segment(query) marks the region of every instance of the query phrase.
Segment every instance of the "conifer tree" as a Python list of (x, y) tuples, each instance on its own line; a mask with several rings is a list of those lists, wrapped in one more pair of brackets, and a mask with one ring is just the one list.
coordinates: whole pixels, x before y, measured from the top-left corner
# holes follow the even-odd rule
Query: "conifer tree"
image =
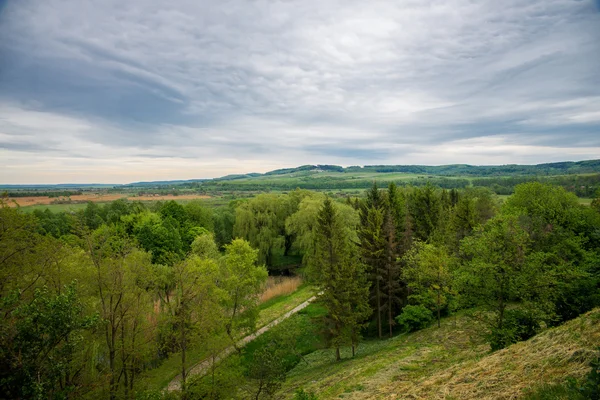
[(341, 360), (340, 347), (349, 342), (355, 347), (359, 338), (359, 331), (371, 311), (368, 305), (368, 283), (366, 279), (363, 266), (358, 262), (356, 246), (352, 240), (352, 228), (343, 225), (334, 205), (330, 199), (326, 198), (317, 216), (315, 256), (315, 267), (319, 274), (319, 285), (323, 302), (327, 309), (326, 325), (331, 339), (331, 343), (336, 350), (336, 359)]

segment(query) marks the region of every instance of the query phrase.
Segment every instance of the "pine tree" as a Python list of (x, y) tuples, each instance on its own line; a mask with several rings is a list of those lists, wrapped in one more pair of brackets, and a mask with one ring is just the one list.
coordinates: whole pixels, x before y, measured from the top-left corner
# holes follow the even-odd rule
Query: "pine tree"
[(402, 303), (401, 295), (403, 288), (400, 279), (400, 269), (397, 260), (398, 253), (397, 252), (398, 247), (395, 235), (395, 225), (392, 213), (388, 209), (386, 216), (384, 225), (385, 247), (385, 273), (382, 290), (385, 303), (383, 306), (387, 312), (387, 316), (389, 329), (389, 337), (393, 336), (393, 327), (395, 323), (396, 307)]
[(370, 309), (368, 305), (368, 284), (364, 271), (364, 267), (358, 262), (356, 246), (351, 239), (351, 228), (343, 225), (334, 205), (329, 198), (326, 198), (317, 216), (316, 239), (315, 251), (321, 297), (328, 311), (326, 322), (332, 345), (336, 348), (336, 359), (340, 361), (340, 346), (350, 342), (354, 348), (358, 341), (360, 329), (363, 325), (364, 321), (370, 314)]
[(371, 303), (374, 310), (378, 329), (378, 337), (382, 337), (382, 325), (383, 297), (382, 284), (386, 274), (386, 239), (383, 231), (384, 213), (383, 209), (372, 206), (368, 208), (361, 208), (361, 218), (362, 224), (359, 233), (361, 248), (361, 255), (362, 261), (366, 264), (370, 276), (371, 286)]

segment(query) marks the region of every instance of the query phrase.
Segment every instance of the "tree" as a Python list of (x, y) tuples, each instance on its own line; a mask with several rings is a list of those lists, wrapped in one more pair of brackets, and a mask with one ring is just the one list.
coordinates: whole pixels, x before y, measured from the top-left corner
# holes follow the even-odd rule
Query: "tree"
[(461, 245), (461, 250), (468, 259), (458, 270), (458, 285), (462, 299), (467, 305), (479, 307), (479, 316), (488, 328), (488, 336), (494, 349), (500, 348), (519, 339), (514, 329), (519, 327), (507, 323), (508, 317), (514, 317), (515, 310), (521, 310), (536, 321), (549, 321), (553, 314), (552, 299), (559, 282), (568, 278), (568, 274), (550, 265), (547, 253), (531, 251), (531, 238), (520, 224), (517, 215), (500, 215), (495, 217), (483, 226), (477, 228), (474, 235), (464, 239)]
[(64, 273), (63, 268), (68, 260), (68, 254), (77, 252), (51, 237), (40, 236), (36, 219), (31, 215), (22, 213), (18, 208), (9, 208), (0, 199), (0, 344), (0, 392), (7, 398), (63, 396), (67, 398), (81, 392), (86, 383), (84, 374), (88, 361), (83, 355), (87, 349), (85, 342), (78, 339), (92, 326), (92, 313), (85, 309), (74, 284), (65, 286), (71, 282), (71, 271)]
[(414, 188), (409, 203), (409, 211), (414, 222), (414, 234), (416, 238), (422, 241), (427, 241), (437, 227), (441, 211), (441, 204), (434, 188), (429, 182), (427, 185), (421, 188)]
[(258, 297), (267, 278), (268, 274), (265, 266), (257, 264), (258, 251), (253, 249), (248, 242), (242, 239), (234, 239), (231, 244), (225, 246), (225, 255), (223, 259), (225, 276), (223, 286), (227, 294), (225, 301), (226, 322), (225, 326), (227, 334), (235, 346), (236, 338), (234, 332), (253, 330), (258, 313)]
[[(316, 254), (317, 217), (325, 199), (324, 195), (317, 193), (309, 196), (305, 196), (298, 206), (298, 210), (286, 219), (286, 230), (290, 235), (294, 237), (294, 246), (301, 250), (303, 255), (303, 264), (306, 268), (308, 278), (317, 281), (320, 276), (318, 269), (316, 265), (318, 261)], [(346, 204), (336, 204), (336, 210), (341, 225), (353, 229), (359, 224), (359, 216), (353, 207)]]
[[(93, 328), (97, 320), (96, 315), (84, 315), (84, 308), (77, 295), (75, 283), (64, 287), (62, 292), (54, 294), (47, 287), (37, 288), (31, 302), (22, 304), (12, 313), (15, 318), (15, 335), (11, 345), (12, 349), (6, 348), (2, 351), (12, 351), (15, 356), (6, 367), (14, 370), (7, 380), (3, 380), (2, 385), (4, 394), (9, 397), (20, 398), (68, 398), (77, 394), (81, 384), (80, 377), (85, 361), (76, 360), (77, 353), (81, 352), (83, 341), (83, 333)], [(3, 346), (7, 346), (10, 342), (3, 341)]]
[(340, 360), (340, 346), (348, 342), (352, 343), (353, 351), (358, 339), (358, 332), (371, 312), (368, 302), (368, 283), (366, 279), (364, 267), (357, 259), (358, 252), (355, 244), (352, 239), (355, 234), (350, 227), (344, 226), (332, 201), (326, 197), (317, 217), (315, 252), (315, 267), (319, 274), (318, 285), (321, 292), (320, 297), (328, 311), (326, 319), (331, 344), (336, 348), (336, 359)]
[(382, 287), (384, 303), (383, 306), (387, 313), (389, 333), (390, 338), (393, 334), (393, 327), (395, 324), (395, 311), (396, 307), (402, 304), (402, 296), (404, 282), (402, 279), (400, 266), (397, 260), (398, 254), (398, 246), (396, 240), (396, 226), (393, 215), (388, 209), (386, 216), (384, 225), (385, 247), (385, 253), (384, 276)]
[(235, 237), (242, 238), (248, 241), (254, 248), (258, 249), (258, 261), (265, 264), (270, 268), (274, 266), (275, 257), (284, 254), (285, 248), (285, 220), (287, 216), (282, 196), (267, 194), (262, 194), (237, 206), (235, 213), (235, 223), (233, 231)]
[(94, 275), (93, 287), (99, 302), (99, 311), (107, 353), (110, 399), (116, 398), (121, 384), (126, 394), (133, 389), (136, 367), (139, 362), (138, 346), (144, 342), (139, 337), (143, 330), (139, 328), (144, 324), (151, 304), (144, 287), (137, 286), (149, 272), (151, 262), (149, 254), (137, 249), (121, 227), (116, 225), (110, 226), (104, 225), (92, 233), (85, 233), (85, 238)]
[(258, 400), (262, 397), (270, 397), (280, 388), (286, 377), (286, 370), (284, 360), (286, 350), (281, 348), (272, 342), (255, 351), (251, 362), (247, 370), (247, 377), (252, 383), (253, 388), (252, 398)]
[(414, 246), (405, 256), (406, 263), (403, 272), (403, 276), (412, 292), (411, 298), (415, 302), (423, 305), (429, 308), (434, 308), (437, 314), (438, 328), (440, 327), (441, 315), (441, 309), (448, 305), (448, 297), (451, 293), (452, 281), (452, 273), (451, 268), (452, 258), (443, 247), (418, 241)]
[(382, 333), (383, 291), (382, 286), (387, 273), (387, 262), (388, 254), (386, 254), (386, 235), (384, 231), (384, 209), (373, 207), (368, 208), (364, 207), (361, 210), (361, 226), (359, 230), (359, 235), (361, 246), (361, 260), (368, 266), (368, 270), (370, 277), (372, 293), (371, 294), (371, 302), (374, 309), (377, 322), (378, 334), (380, 338), (384, 335)]
[(172, 216), (168, 215), (163, 219), (157, 214), (146, 212), (141, 214), (131, 215), (125, 219), (125, 226), (130, 226), (133, 234), (142, 248), (152, 254), (152, 263), (159, 264), (172, 265), (181, 259), (184, 253), (183, 248), (183, 244), (178, 223)]
[(185, 392), (188, 372), (187, 367), (187, 352), (190, 347), (204, 342), (218, 329), (222, 316), (220, 305), (225, 294), (218, 284), (221, 278), (221, 272), (217, 262), (212, 259), (203, 259), (195, 255), (192, 255), (173, 267), (174, 275), (175, 290), (169, 306), (171, 322), (173, 329), (173, 340), (180, 353), (181, 365), (181, 389)]
[(560, 187), (534, 182), (517, 185), (514, 195), (507, 200), (502, 210), (503, 213), (515, 215), (531, 239), (531, 251), (543, 253), (547, 269), (565, 275), (570, 275), (570, 279), (563, 279), (557, 283), (554, 305), (562, 322), (600, 305), (600, 270), (598, 266), (600, 238), (598, 228), (600, 221), (598, 214), (589, 208), (581, 205), (575, 195)]

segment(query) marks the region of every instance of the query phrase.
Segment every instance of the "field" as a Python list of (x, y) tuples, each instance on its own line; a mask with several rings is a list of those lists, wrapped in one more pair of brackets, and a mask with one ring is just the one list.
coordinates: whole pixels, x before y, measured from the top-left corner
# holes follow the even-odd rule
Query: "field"
[(89, 194), (73, 195), (69, 197), (58, 197), (38, 196), (10, 198), (8, 205), (12, 207), (20, 206), (21, 207), (44, 206), (63, 206), (67, 209), (79, 204), (84, 204), (88, 202), (103, 203), (114, 201), (120, 199), (126, 199), (132, 201), (166, 201), (170, 200), (185, 201), (200, 199), (208, 199), (212, 196), (204, 195), (190, 194), (176, 195), (147, 195), (139, 196), (128, 193), (87, 193)]

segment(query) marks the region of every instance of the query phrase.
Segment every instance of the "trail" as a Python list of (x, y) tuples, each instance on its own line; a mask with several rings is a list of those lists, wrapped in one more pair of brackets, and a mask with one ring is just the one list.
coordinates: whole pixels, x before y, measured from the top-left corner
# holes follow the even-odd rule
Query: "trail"
[[(239, 340), (236, 344), (238, 348), (242, 347), (264, 333), (299, 311), (307, 307), (316, 297), (315, 295), (307, 300), (261, 328), (255, 332)], [(203, 375), (207, 373), (212, 363), (211, 357), (194, 365), (189, 371), (186, 378), (197, 375)], [(168, 391), (180, 390), (181, 386), (181, 375), (177, 375), (169, 384), (167, 388)], [(215, 360), (215, 364), (235, 351), (235, 346), (229, 346), (219, 353)]]

